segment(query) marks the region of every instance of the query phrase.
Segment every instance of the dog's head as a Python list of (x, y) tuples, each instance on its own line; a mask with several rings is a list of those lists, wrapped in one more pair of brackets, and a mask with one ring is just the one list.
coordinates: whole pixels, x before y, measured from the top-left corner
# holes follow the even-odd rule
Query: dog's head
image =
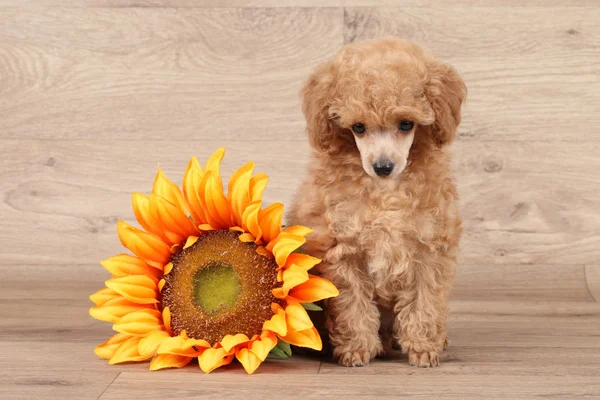
[(330, 61), (317, 67), (302, 90), (303, 110), (307, 120), (307, 130), (311, 144), (317, 151), (333, 154), (344, 152), (353, 152), (360, 156), (364, 170), (373, 177), (395, 177), (405, 169), (413, 142), (428, 140), (440, 147), (452, 141), (459, 123), (461, 105), (466, 95), (466, 86), (454, 68), (439, 62), (415, 44), (396, 38), (385, 38), (377, 40), (347, 45)]

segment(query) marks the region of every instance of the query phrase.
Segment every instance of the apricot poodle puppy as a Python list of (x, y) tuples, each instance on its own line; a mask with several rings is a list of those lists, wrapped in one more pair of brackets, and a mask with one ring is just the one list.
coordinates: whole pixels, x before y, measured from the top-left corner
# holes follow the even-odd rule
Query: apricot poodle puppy
[(303, 109), (307, 122), (308, 138), (313, 149), (307, 178), (301, 186), (288, 215), (288, 223), (308, 225), (316, 231), (308, 237), (306, 248), (323, 259), (318, 272), (334, 282), (340, 290), (340, 295), (326, 303), (327, 323), (334, 355), (343, 366), (363, 366), (383, 351), (380, 333), (382, 310), (393, 313), (393, 341), (408, 357), (410, 364), (422, 367), (436, 366), (447, 341), (448, 300), (454, 277), (459, 241), (462, 231), (457, 192), (451, 170), (451, 160), (444, 148), (454, 139), (461, 117), (461, 105), (466, 95), (466, 86), (454, 68), (441, 62), (411, 42), (395, 38), (384, 38), (345, 46), (330, 61), (318, 66), (303, 88)]

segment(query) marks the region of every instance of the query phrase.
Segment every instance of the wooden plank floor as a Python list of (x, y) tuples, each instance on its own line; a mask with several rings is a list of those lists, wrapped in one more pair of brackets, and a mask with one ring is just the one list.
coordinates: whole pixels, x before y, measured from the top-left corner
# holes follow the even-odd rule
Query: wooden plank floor
[[(31, 0), (0, 0), (0, 329), (0, 399), (162, 399), (166, 398), (325, 399), (349, 398), (382, 399), (403, 397), (471, 399), (600, 398), (600, 184), (598, 148), (600, 141), (600, 3), (596, 0), (454, 0)], [(90, 319), (88, 295), (100, 288), (108, 276), (96, 262), (122, 250), (115, 233), (116, 220), (133, 221), (129, 193), (149, 191), (157, 163), (178, 183), (190, 156), (204, 158), (222, 144), (229, 148), (223, 167), (225, 176), (249, 158), (271, 177), (265, 200), (289, 203), (309, 157), (297, 92), (311, 70), (345, 43), (391, 34), (414, 39), (457, 67), (468, 85), (469, 95), (454, 151), (456, 173), (462, 200), (465, 230), (450, 320), (451, 344), (438, 369), (409, 368), (405, 358), (395, 352), (365, 368), (345, 369), (326, 359), (298, 357), (290, 361), (269, 360), (250, 378), (236, 364), (207, 376), (196, 367), (150, 373), (147, 364), (112, 366), (94, 356), (91, 350), (110, 334), (110, 325)]]

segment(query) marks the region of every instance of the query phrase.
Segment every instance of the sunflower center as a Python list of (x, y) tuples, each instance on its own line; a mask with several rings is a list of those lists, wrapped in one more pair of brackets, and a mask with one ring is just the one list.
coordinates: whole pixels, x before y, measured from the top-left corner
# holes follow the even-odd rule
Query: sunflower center
[(196, 302), (206, 314), (213, 315), (220, 311), (227, 311), (234, 307), (240, 295), (241, 286), (240, 279), (232, 266), (226, 263), (216, 261), (197, 271), (194, 279), (195, 297)]
[(165, 284), (161, 292), (161, 308), (169, 307), (171, 316), (171, 329), (176, 336), (184, 329), (190, 338), (208, 340), (212, 345), (228, 334), (244, 333), (249, 337), (261, 334), (263, 323), (271, 318), (273, 314), (271, 304), (281, 302), (271, 294), (273, 289), (282, 285), (277, 282), (277, 265), (275, 261), (255, 252), (258, 246), (253, 243), (244, 243), (239, 240), (238, 234), (225, 230), (205, 232), (193, 245), (175, 255), (171, 259), (173, 267), (170, 273), (164, 276)]

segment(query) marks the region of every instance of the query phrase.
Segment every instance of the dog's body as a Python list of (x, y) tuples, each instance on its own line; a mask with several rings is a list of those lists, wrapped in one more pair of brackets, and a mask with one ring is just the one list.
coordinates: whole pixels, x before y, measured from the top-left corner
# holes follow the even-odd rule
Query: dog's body
[(462, 231), (457, 194), (451, 171), (451, 162), (443, 147), (453, 139), (460, 117), (460, 106), (467, 90), (455, 70), (438, 62), (412, 43), (393, 38), (386, 39), (346, 46), (333, 60), (320, 66), (310, 78), (303, 91), (307, 130), (314, 150), (307, 179), (300, 189), (288, 216), (289, 223), (310, 226), (315, 232), (308, 237), (307, 250), (323, 259), (318, 272), (334, 282), (340, 290), (340, 295), (326, 303), (327, 324), (335, 355), (343, 366), (365, 365), (383, 350), (380, 335), (380, 307), (394, 312), (393, 336), (413, 365), (435, 366), (446, 342), (448, 299), (453, 280), (459, 240)]

